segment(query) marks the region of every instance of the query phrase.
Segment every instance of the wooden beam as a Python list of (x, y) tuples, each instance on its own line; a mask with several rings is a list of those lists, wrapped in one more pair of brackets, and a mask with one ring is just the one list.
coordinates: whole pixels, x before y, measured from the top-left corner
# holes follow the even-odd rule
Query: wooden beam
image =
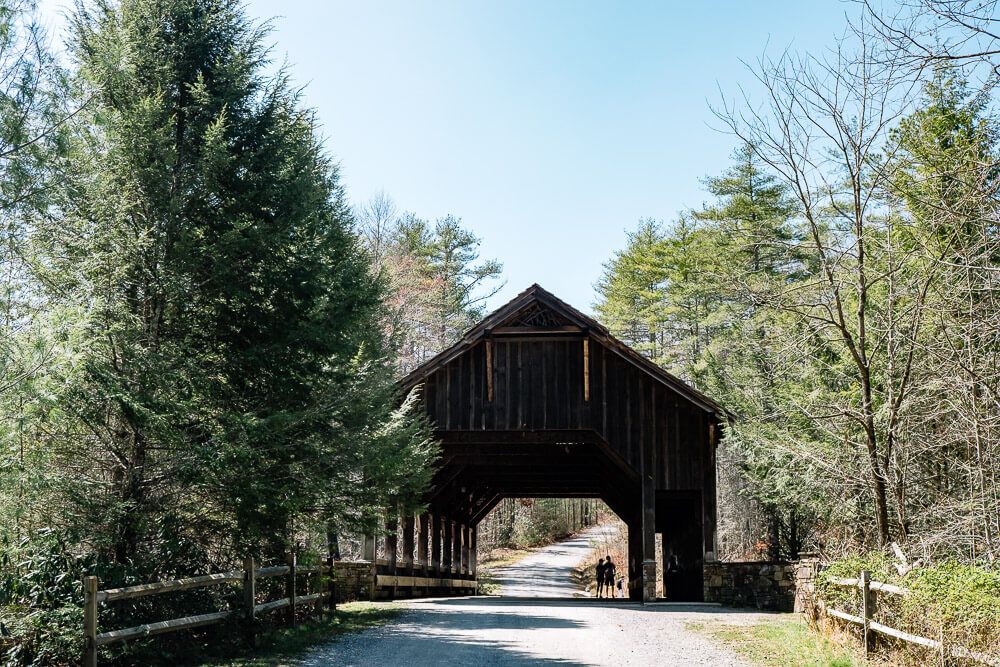
[[(122, 641), (181, 630), (216, 624), (237, 616), (242, 613), (241, 610), (229, 610), (220, 612), (198, 615), (152, 623), (104, 633), (96, 636), (95, 642), (98, 647)], [(257, 612), (270, 610), (261, 608), (265, 605), (258, 605)], [(288, 606), (289, 600), (283, 599), (283, 606)]]
[(414, 565), (424, 568), (426, 570), (429, 564), (429, 539), (430, 535), (429, 526), (430, 514), (426, 512), (418, 516), (417, 547), (416, 562)]
[(129, 599), (211, 585), (226, 583), (237, 583), (243, 580), (243, 570), (238, 570), (168, 581), (157, 582), (107, 590), (97, 592), (97, 601), (111, 601), (123, 599)]
[(474, 589), (478, 586), (478, 582), (472, 579), (463, 579), (411, 576), (377, 574), (375, 578), (375, 586), (380, 587), (399, 587), (404, 588), (408, 587), (423, 588), (455, 588)]
[(509, 445), (514, 444), (572, 445), (597, 443), (602, 437), (593, 429), (536, 429), (480, 430), (436, 429), (433, 436), (445, 445), (456, 444), (484, 445), (495, 444)]
[(443, 529), (443, 534), (440, 569), (445, 572), (450, 572), (453, 564), (454, 525), (454, 521), (447, 517), (442, 517)]
[(570, 334), (580, 334), (584, 331), (581, 327), (573, 325), (565, 325), (554, 327), (513, 326), (498, 327), (491, 329), (491, 335), (500, 336), (534, 336), (547, 337)]
[(471, 523), (475, 526), (479, 524), (496, 506), (504, 498), (500, 493), (495, 493), (490, 496), (488, 500), (477, 509), (474, 512), (470, 518)]
[(431, 538), (431, 571), (440, 572), (442, 560), (442, 531), (443, 525), (441, 515), (437, 513), (428, 513), (430, 534)]
[(492, 402), (494, 398), (493, 371), (492, 350), (492, 341), (488, 339), (485, 342), (486, 368), (487, 394), (487, 401)]
[(453, 521), (452, 532), (453, 541), (452, 544), (452, 567), (455, 572), (462, 573), (462, 548), (464, 527), (459, 521)]

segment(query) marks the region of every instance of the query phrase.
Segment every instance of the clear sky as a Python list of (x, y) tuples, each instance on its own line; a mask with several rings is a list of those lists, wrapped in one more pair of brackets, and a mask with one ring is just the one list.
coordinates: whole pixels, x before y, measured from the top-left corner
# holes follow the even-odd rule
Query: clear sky
[[(819, 51), (846, 27), (844, 15), (854, 7), (839, 0), (717, 0), (713, 2), (463, 1), (249, 0), (248, 11), (257, 18), (274, 17), (275, 57), (288, 60), (295, 81), (305, 86), (305, 102), (317, 110), (331, 152), (341, 163), (343, 180), (353, 201), (363, 201), (382, 189), (402, 208), (430, 220), (453, 212), (482, 239), (482, 255), (503, 261), (507, 286), (490, 305), (498, 305), (535, 281), (582, 310), (590, 312), (602, 266), (641, 217), (671, 219), (679, 210), (699, 206), (706, 198), (699, 179), (727, 167), (734, 139), (717, 131), (708, 105), (718, 101), (720, 88), (730, 94), (753, 81), (742, 62), (786, 47)], [(57, 29), (69, 0), (41, 0), (44, 17)]]

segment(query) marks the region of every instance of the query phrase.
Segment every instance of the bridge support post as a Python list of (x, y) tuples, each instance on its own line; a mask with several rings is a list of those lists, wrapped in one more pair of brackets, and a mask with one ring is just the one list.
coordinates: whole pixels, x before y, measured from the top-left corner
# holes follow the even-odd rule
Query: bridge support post
[(376, 557), (376, 543), (374, 534), (366, 534), (364, 537), (362, 555), (363, 560), (369, 561), (374, 564)]
[(389, 569), (389, 573), (396, 574), (397, 561), (398, 529), (398, 517), (395, 513), (390, 512), (387, 517), (385, 525), (386, 534), (384, 540), (385, 556)]
[(462, 574), (471, 574), (470, 558), (471, 540), (471, 529), (467, 526), (463, 524), (461, 530), (462, 539), (461, 548), (461, 568)]
[(478, 529), (474, 527), (470, 529), (471, 542), (470, 561), (470, 572), (474, 577), (477, 573), (477, 567), (478, 553), (477, 549), (478, 545)]
[(402, 523), (402, 554), (401, 563), (403, 568), (412, 569), (413, 565), (414, 543), (414, 535), (415, 521), (414, 516), (408, 512), (403, 514)]
[[(396, 575), (397, 571), (397, 556), (398, 534), (399, 523), (397, 514), (392, 509), (387, 512), (385, 527), (386, 534), (384, 540), (385, 556), (387, 563), (387, 572), (392, 575)], [(389, 599), (396, 599), (396, 586), (389, 587)]]
[(475, 530), (472, 526), (467, 526), (465, 529), (465, 574), (475, 574), (476, 570), (476, 558), (472, 551), (473, 539), (472, 535)]
[(453, 538), (452, 547), (453, 551), (452, 556), (452, 571), (456, 573), (461, 573), (462, 569), (462, 539), (463, 527), (461, 523), (457, 521), (452, 521), (452, 532)]
[[(657, 565), (655, 559), (655, 525), (652, 519), (646, 520), (647, 513), (644, 507), (628, 525), (628, 544), (629, 552), (628, 575), (631, 600), (651, 602), (656, 600), (656, 579)], [(653, 513), (655, 517), (655, 508)]]
[(431, 568), (435, 574), (439, 574), (441, 570), (442, 560), (442, 523), (440, 514), (428, 514), (431, 537)]
[(628, 530), (628, 562), (627, 566), (630, 600), (642, 600), (642, 566), (644, 558), (642, 552), (642, 530), (641, 519), (635, 515), (627, 524)]
[(423, 513), (418, 517), (416, 561), (414, 565), (423, 569), (425, 573), (428, 567), (429, 554), (428, 553), (429, 527), (428, 522), (430, 517), (430, 513)]
[(441, 521), (443, 525), (442, 552), (441, 555), (441, 571), (451, 573), (453, 560), (454, 526), (454, 522), (445, 517), (441, 517)]

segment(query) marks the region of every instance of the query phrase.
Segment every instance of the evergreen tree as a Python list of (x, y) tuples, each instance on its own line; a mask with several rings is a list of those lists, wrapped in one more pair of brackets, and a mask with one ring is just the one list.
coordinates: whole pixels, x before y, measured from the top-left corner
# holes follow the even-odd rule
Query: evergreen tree
[(433, 224), (410, 213), (395, 218), (393, 204), (383, 195), (378, 195), (360, 209), (360, 235), (367, 247), (380, 249), (383, 258), (378, 268), (389, 284), (390, 315), (387, 328), (399, 349), (398, 365), (401, 372), (408, 372), (430, 357), (453, 343), (483, 316), (486, 302), (503, 287), (501, 262), (492, 259), (480, 261), (480, 239), (462, 225), (461, 219), (451, 215), (439, 219)]
[(664, 229), (647, 219), (628, 238), (628, 245), (606, 265), (596, 310), (611, 331), (741, 415), (729, 431), (720, 455), (720, 496), (723, 549), (727, 556), (741, 558), (761, 544), (772, 558), (796, 556), (813, 522), (827, 510), (818, 501), (814, 471), (789, 449), (788, 442), (808, 432), (800, 415), (789, 409), (806, 383), (822, 384), (804, 360), (786, 352), (797, 343), (801, 333), (772, 301), (783, 286), (799, 284), (812, 270), (801, 247), (802, 234), (793, 220), (796, 212), (785, 187), (758, 162), (751, 147), (745, 145), (734, 154), (735, 165), (718, 177), (704, 179), (715, 202)]
[[(733, 510), (758, 520), (754, 535), (741, 536), (744, 543), (750, 538), (766, 549), (769, 558), (796, 557), (811, 524), (823, 510), (815, 505), (813, 475), (785, 447), (803, 425), (781, 400), (794, 395), (809, 375), (799, 359), (785, 352), (797, 334), (791, 321), (775, 308), (774, 297), (785, 285), (796, 284), (808, 276), (809, 269), (801, 249), (802, 233), (795, 224), (796, 209), (786, 186), (764, 168), (751, 144), (735, 150), (732, 167), (719, 176), (703, 180), (716, 201), (695, 214), (709, 226), (714, 241), (717, 273), (714, 285), (721, 304), (714, 316), (713, 334), (699, 358), (696, 374), (703, 389), (742, 416), (729, 431), (722, 454), (724, 484), (720, 485), (724, 499), (723, 522), (734, 524)], [(738, 490), (754, 501), (748, 505), (735, 495)]]
[(302, 107), (284, 72), (267, 76), (266, 29), (251, 24), (236, 0), (127, 0), (119, 4), (102, 1), (78, 9), (73, 52), (80, 65), (80, 89), (93, 99), (73, 151), (59, 219), (40, 225), (39, 242), (45, 254), (38, 268), (51, 292), (84, 309), (86, 340), (59, 401), (66, 420), (61, 437), (74, 442), (69, 453), (92, 462), (78, 471), (88, 490), (77, 499), (99, 549), (122, 565), (149, 557), (142, 570), (192, 569), (176, 560), (207, 558), (206, 536), (232, 536), (217, 546), (261, 547), (278, 554), (304, 522), (320, 513), (332, 521), (414, 494), (433, 454), (424, 430), (407, 426), (412, 401), (395, 411), (387, 344), (380, 329), (382, 286), (372, 275), (352, 233), (352, 220), (336, 170), (317, 140), (313, 115)]
[(617, 336), (655, 361), (663, 357), (665, 312), (666, 304), (664, 297), (668, 276), (666, 236), (660, 223), (652, 219), (642, 219), (635, 231), (626, 233), (626, 248), (617, 252), (604, 266), (604, 271), (596, 287), (599, 297), (595, 309), (602, 322)]

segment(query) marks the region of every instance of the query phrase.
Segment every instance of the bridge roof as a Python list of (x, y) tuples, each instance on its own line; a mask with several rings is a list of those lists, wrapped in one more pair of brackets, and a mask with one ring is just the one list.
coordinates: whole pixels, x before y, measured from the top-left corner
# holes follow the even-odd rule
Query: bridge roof
[(519, 314), (538, 304), (569, 322), (650, 376), (700, 408), (723, 419), (732, 420), (735, 416), (718, 403), (651, 361), (612, 335), (606, 327), (536, 284), (532, 285), (469, 329), (457, 342), (425, 362), (401, 379), (399, 384), (404, 391), (408, 391), (423, 381), (428, 375), (465, 352), (490, 335), (496, 329), (500, 328)]

